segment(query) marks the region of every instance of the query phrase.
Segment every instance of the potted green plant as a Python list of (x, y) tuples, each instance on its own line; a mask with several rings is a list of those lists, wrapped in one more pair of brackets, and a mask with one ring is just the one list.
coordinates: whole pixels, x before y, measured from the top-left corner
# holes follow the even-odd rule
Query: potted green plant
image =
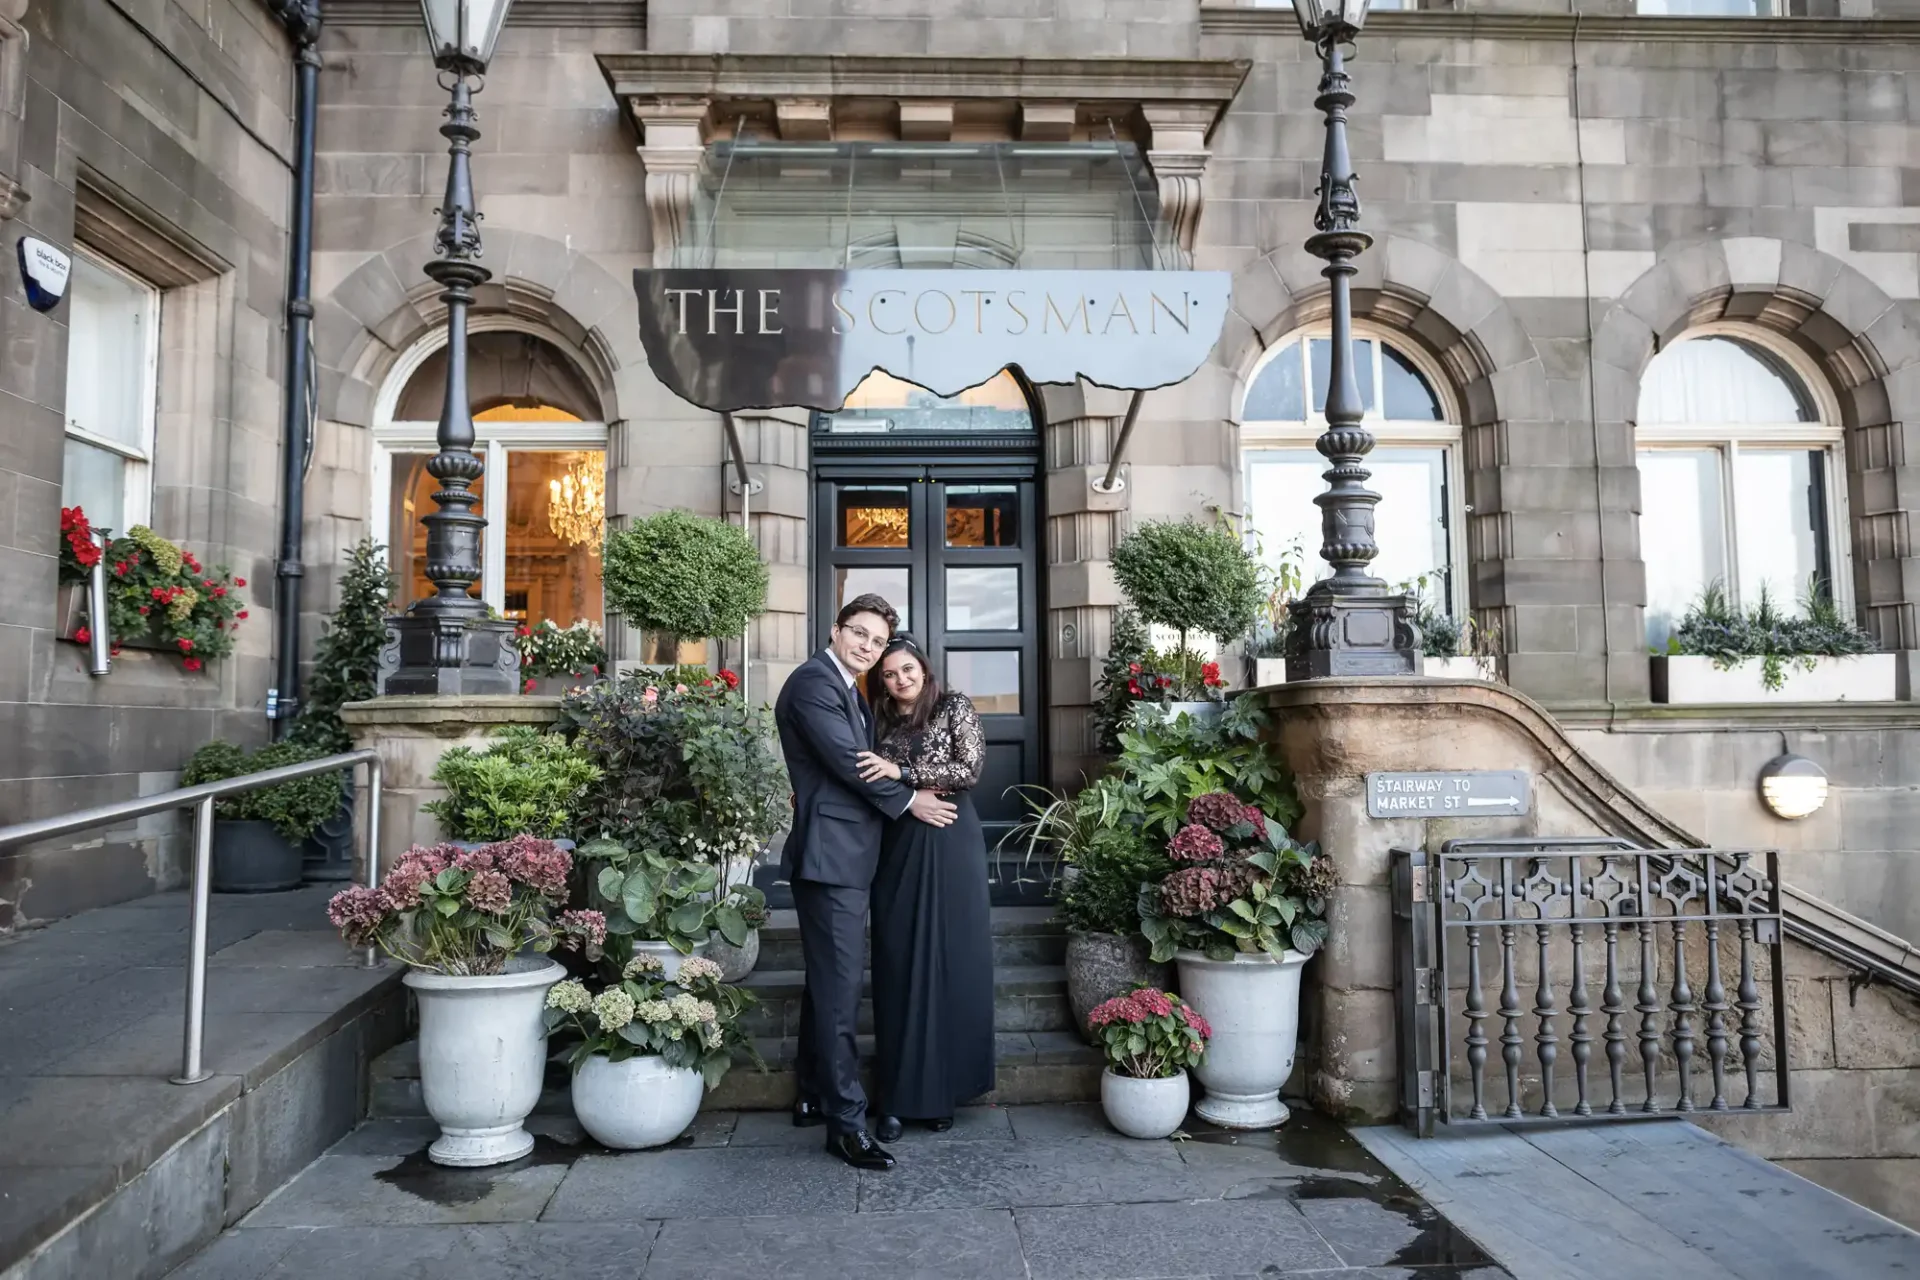
[[(385, 645), (387, 620), (397, 583), (386, 562), (384, 547), (367, 538), (348, 549), (338, 602), (317, 642), (290, 739), (332, 755), (348, 751), (354, 746), (339, 713), (341, 706), (376, 696), (380, 652)], [(335, 813), (319, 826), (311, 839), (306, 874), (309, 880), (346, 880), (352, 878), (355, 839), (353, 774), (342, 772), (342, 801)]]
[(1166, 849), (1177, 869), (1140, 889), (1141, 924), (1156, 959), (1176, 961), (1181, 991), (1215, 1028), (1206, 1062), (1195, 1071), (1207, 1095), (1196, 1107), (1203, 1119), (1231, 1128), (1270, 1128), (1284, 1122), (1289, 1113), (1277, 1094), (1292, 1070), (1298, 1035), (1301, 969), (1327, 938), (1326, 906), (1334, 886), (1332, 864), (1313, 844), (1295, 844), (1275, 817), (1225, 790), (1192, 797)]
[(1136, 526), (1114, 547), (1111, 558), (1115, 577), (1130, 604), (1145, 622), (1173, 628), (1179, 633), (1176, 652), (1162, 657), (1150, 672), (1156, 684), (1164, 678), (1170, 715), (1184, 712), (1199, 717), (1214, 714), (1224, 687), (1217, 666), (1189, 649), (1189, 633), (1204, 632), (1223, 642), (1242, 635), (1251, 626), (1262, 599), (1258, 563), (1239, 535), (1223, 523), (1206, 525), (1190, 520), (1149, 522)]
[(583, 619), (563, 628), (547, 618), (531, 625), (523, 624), (516, 629), (516, 642), (521, 660), (522, 693), (540, 696), (560, 696), (572, 687), (601, 678), (607, 661), (600, 628)]
[(1248, 664), (1248, 684), (1254, 688), (1284, 683), (1286, 651), (1292, 629), (1291, 606), (1305, 588), (1304, 569), (1306, 555), (1301, 541), (1297, 538), (1270, 561), (1262, 548), (1256, 550), (1261, 598), (1252, 629), (1245, 642), (1244, 651)]
[(446, 838), (456, 843), (487, 843), (525, 834), (556, 840), (571, 848), (588, 789), (601, 778), (601, 770), (562, 736), (521, 724), (497, 728), (485, 751), (463, 746), (448, 749), (436, 764), (432, 779), (446, 790), (446, 796), (421, 807), (439, 820)]
[(547, 991), (565, 976), (565, 969), (545, 954), (557, 948), (577, 948), (596, 961), (606, 934), (606, 919), (592, 911), (559, 911), (567, 899), (572, 859), (554, 843), (524, 835), (505, 842), (468, 848), (447, 845), (407, 850), (378, 887), (351, 887), (332, 897), (328, 916), (350, 947), (378, 947), (408, 967), (404, 980), (418, 1004), (421, 1083), (426, 1109), (443, 1131), (427, 1152), (435, 1163), (466, 1167), (504, 1163), (526, 1156), (534, 1144), (523, 1123), (537, 1101), (544, 1076), (547, 1030), (543, 1013)]
[(687, 673), (688, 679), (658, 684), (638, 672), (576, 690), (562, 703), (562, 717), (576, 748), (602, 771), (584, 798), (582, 827), (626, 847), (712, 868), (715, 936), (710, 953), (732, 978), (745, 975), (757, 959), (759, 923), (764, 919), (764, 900), (750, 884), (755, 861), (790, 818), (790, 790), (769, 710), (749, 704), (738, 694), (735, 674), (725, 671)]
[(1897, 699), (1897, 655), (1879, 652), (1874, 638), (1845, 616), (1817, 582), (1812, 582), (1797, 614), (1784, 612), (1764, 587), (1751, 608), (1736, 607), (1719, 583), (1710, 584), (1686, 612), (1665, 650), (1652, 656), (1652, 699), (1664, 703), (1892, 701)]
[[(306, 841), (341, 804), (341, 782), (338, 774), (321, 774), (245, 792), (215, 801), (212, 890), (219, 892), (250, 893), (279, 891), (299, 887), (303, 877)], [(216, 741), (203, 745), (190, 760), (182, 776), (183, 787), (222, 781), (320, 758), (328, 753), (291, 740), (267, 746), (250, 755), (235, 744)]]
[(1167, 987), (1173, 978), (1170, 963), (1153, 961), (1139, 925), (1138, 904), (1140, 884), (1162, 878), (1173, 868), (1162, 849), (1144, 831), (1144, 807), (1140, 795), (1125, 776), (1117, 773), (1104, 776), (1071, 797), (1036, 789), (1027, 795), (1031, 815), (1015, 834), (1027, 844), (1029, 861), (1045, 850), (1056, 860), (1054, 917), (1067, 929), (1065, 961), (1069, 1002), (1075, 1026), (1093, 1043), (1097, 1043), (1086, 1019), (1097, 1006), (1140, 985)]
[(705, 1090), (715, 1089), (732, 1064), (732, 1050), (745, 1039), (739, 1032), (741, 1014), (755, 1002), (749, 993), (723, 983), (718, 965), (700, 957), (687, 957), (670, 977), (657, 956), (642, 953), (622, 964), (615, 979), (592, 985), (578, 978), (561, 981), (547, 993), (545, 1018), (550, 1035), (570, 1044), (566, 1057), (573, 1071), (571, 1091), (574, 1110), (587, 1134), (606, 1147), (625, 1150), (654, 1148), (675, 1140), (693, 1122)]
[(643, 954), (656, 958), (669, 981), (678, 973), (683, 957), (704, 955), (708, 947), (718, 874), (714, 866), (647, 848), (635, 849), (605, 836), (582, 844), (578, 853), (586, 870), (590, 904), (607, 918), (607, 953), (620, 965)]
[(740, 635), (749, 621), (764, 611), (769, 581), (768, 571), (747, 531), (721, 520), (702, 517), (672, 509), (636, 521), (609, 536), (601, 561), (605, 603), (646, 634), (648, 649), (644, 660), (670, 666), (683, 660), (682, 644)]
[(1149, 985), (1138, 985), (1126, 993), (1107, 1000), (1091, 1011), (1086, 1024), (1104, 1051), (1107, 1064), (1102, 1077), (1101, 1100), (1106, 1119), (1123, 1135), (1138, 1139), (1164, 1139), (1178, 1130), (1186, 1118), (1190, 1101), (1189, 1071), (1204, 1062), (1212, 1031), (1206, 1019), (1178, 996)]

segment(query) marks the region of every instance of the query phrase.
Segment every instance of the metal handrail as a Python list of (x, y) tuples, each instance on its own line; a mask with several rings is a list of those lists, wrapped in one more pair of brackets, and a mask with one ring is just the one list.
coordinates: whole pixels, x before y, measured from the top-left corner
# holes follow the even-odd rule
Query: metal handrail
[[(201, 1083), (212, 1075), (204, 1066), (205, 1001), (214, 807), (217, 800), (287, 782), (365, 765), (367, 772), (367, 884), (378, 884), (378, 858), (383, 769), (378, 751), (362, 749), (219, 781), (206, 783), (0, 828), (0, 850), (179, 808), (193, 807), (194, 848), (187, 989), (181, 1073), (170, 1081), (182, 1085)], [(366, 967), (378, 966), (377, 952), (369, 947), (362, 958)]]

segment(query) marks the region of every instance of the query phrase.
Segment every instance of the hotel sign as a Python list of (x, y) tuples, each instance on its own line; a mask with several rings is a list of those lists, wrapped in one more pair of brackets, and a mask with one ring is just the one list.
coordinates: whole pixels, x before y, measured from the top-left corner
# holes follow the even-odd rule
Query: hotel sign
[(641, 335), (653, 373), (678, 396), (713, 411), (792, 406), (835, 412), (864, 378), (877, 369), (945, 396), (959, 394), (1013, 365), (1034, 383), (1072, 383), (1080, 378), (1113, 389), (1142, 390), (1177, 384), (1199, 370), (1219, 337), (1230, 299), (1230, 277), (1225, 272), (749, 269), (639, 269), (635, 273)]

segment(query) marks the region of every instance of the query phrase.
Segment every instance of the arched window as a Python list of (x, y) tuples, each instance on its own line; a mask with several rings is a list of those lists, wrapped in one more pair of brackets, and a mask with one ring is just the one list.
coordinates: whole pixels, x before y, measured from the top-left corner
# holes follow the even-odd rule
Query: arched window
[[(1376, 541), (1381, 551), (1372, 566), (1374, 574), (1395, 585), (1425, 579), (1428, 598), (1451, 614), (1463, 607), (1462, 585), (1456, 581), (1459, 476), (1458, 431), (1437, 381), (1405, 348), (1370, 330), (1355, 338), (1354, 355), (1364, 418), (1378, 445), (1368, 457), (1369, 487), (1383, 496), (1376, 510)], [(1299, 566), (1306, 583), (1331, 575), (1331, 569), (1321, 557), (1321, 512), (1312, 499), (1324, 491), (1326, 463), (1312, 443), (1325, 428), (1324, 410), (1330, 371), (1331, 342), (1326, 336), (1308, 333), (1272, 347), (1251, 375), (1243, 405), (1242, 438), (1249, 526), (1263, 557), (1271, 566), (1286, 557)]]
[(1753, 607), (1763, 591), (1781, 608), (1795, 612), (1812, 592), (1830, 597), (1837, 583), (1833, 557), (1839, 427), (1826, 423), (1808, 385), (1781, 356), (1750, 340), (1730, 333), (1708, 333), (1676, 342), (1651, 360), (1642, 378), (1636, 436), (1641, 484), (1640, 540), (1646, 569), (1648, 642), (1661, 647), (1706, 586), (1718, 582), (1741, 607)]
[[(483, 328), (469, 337), (469, 387), (478, 454), (484, 464), (478, 513), (488, 516), (477, 594), (507, 617), (520, 621), (604, 622), (598, 559), (606, 514), (606, 428), (594, 387), (554, 341), (542, 334)], [(434, 438), (445, 387), (445, 340), (437, 335), (402, 359), (376, 409), (373, 467), (373, 537), (387, 546), (400, 586), (395, 611), (433, 591), (425, 575), (425, 529), (419, 519), (434, 509), (431, 496), (438, 486), (424, 466), (436, 449)]]

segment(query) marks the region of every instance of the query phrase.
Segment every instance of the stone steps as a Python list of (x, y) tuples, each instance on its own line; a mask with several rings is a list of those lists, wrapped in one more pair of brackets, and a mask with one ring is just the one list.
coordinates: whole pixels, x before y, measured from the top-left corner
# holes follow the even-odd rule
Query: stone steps
[[(995, 907), (992, 911), (993, 951), (995, 968), (1062, 964), (1065, 956), (1066, 934), (1060, 925), (1052, 920), (1050, 907), (1025, 907)], [(761, 929), (761, 949), (757, 969), (763, 971), (797, 970), (803, 967), (801, 944), (795, 913), (790, 909), (772, 911), (768, 924)]]
[[(1064, 967), (1057, 965), (995, 967), (995, 1032), (1072, 1032)], [(805, 976), (803, 969), (771, 970), (761, 967), (739, 984), (759, 998), (760, 1004), (745, 1017), (747, 1030), (756, 1037), (792, 1037), (799, 1031)], [(873, 1032), (871, 998), (861, 999), (857, 1028), (862, 1035)]]

